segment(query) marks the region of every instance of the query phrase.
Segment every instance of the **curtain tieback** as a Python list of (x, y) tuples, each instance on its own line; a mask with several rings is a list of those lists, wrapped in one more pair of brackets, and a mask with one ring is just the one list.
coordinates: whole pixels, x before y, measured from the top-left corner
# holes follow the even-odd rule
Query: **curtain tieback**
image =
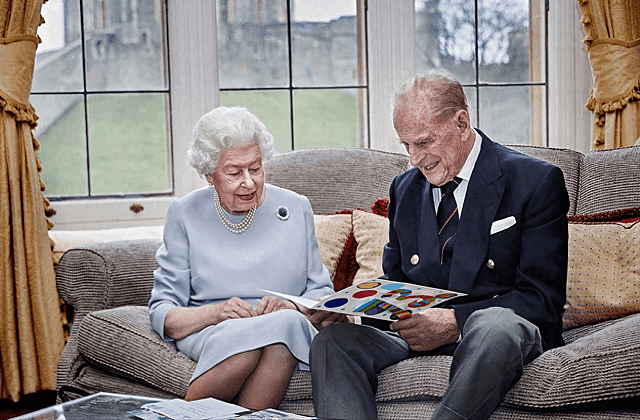
[(0, 43), (0, 89), (9, 98), (3, 98), (15, 106), (24, 109), (28, 107), (29, 100), (35, 63), (35, 58), (37, 43), (32, 40), (23, 40), (10, 43)]
[(594, 88), (591, 96), (599, 103), (610, 103), (626, 99), (632, 93), (640, 78), (640, 44), (630, 47), (619, 45), (612, 43), (599, 43), (589, 48), (588, 55), (592, 70), (592, 74), (594, 78)]

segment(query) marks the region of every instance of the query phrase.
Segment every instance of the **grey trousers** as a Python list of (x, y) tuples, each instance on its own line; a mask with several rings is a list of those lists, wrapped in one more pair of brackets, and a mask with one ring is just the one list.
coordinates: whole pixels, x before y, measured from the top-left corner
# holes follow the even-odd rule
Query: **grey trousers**
[[(477, 311), (466, 322), (460, 343), (454, 347), (449, 385), (431, 418), (442, 420), (472, 420), (487, 419), (502, 401), (509, 390), (519, 379), (525, 366), (543, 352), (541, 334), (536, 326), (508, 309), (496, 307)], [(377, 374), (385, 368), (410, 357), (427, 354), (439, 354), (443, 352), (415, 353), (397, 334), (385, 332), (367, 326), (351, 324), (337, 324), (320, 332), (312, 343), (310, 353), (314, 406), (316, 415), (319, 419), (363, 420), (377, 419), (377, 412), (374, 398), (377, 390)]]

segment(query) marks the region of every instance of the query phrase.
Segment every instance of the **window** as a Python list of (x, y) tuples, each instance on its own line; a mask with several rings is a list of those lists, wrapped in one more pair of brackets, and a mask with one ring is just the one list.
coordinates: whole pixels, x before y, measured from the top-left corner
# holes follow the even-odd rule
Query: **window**
[(415, 0), (415, 34), (417, 71), (422, 71), (436, 67), (443, 67), (453, 73), (463, 85), (469, 102), (472, 123), (484, 130), (497, 141), (504, 143), (547, 145), (547, 128), (546, 25), (544, 0)]
[(89, 0), (50, 0), (42, 10), (46, 21), (60, 22), (57, 37), (42, 35), (46, 41), (38, 49), (31, 99), (40, 117), (35, 135), (42, 145), (39, 155), (45, 169), (41, 175), (47, 188), (45, 195), (52, 199), (167, 194), (173, 190), (170, 166), (171, 138), (170, 131), (165, 12), (162, 2), (151, 0), (107, 1)]
[(357, 0), (331, 0), (320, 2), (312, 0), (217, 0), (217, 40), (221, 105), (244, 105), (260, 118), (275, 137), (277, 151), (283, 151), (308, 147), (368, 147), (367, 128), (367, 78), (365, 65), (366, 35), (364, 16)]
[[(544, 0), (502, 1), (522, 20), (501, 36), (498, 51), (506, 52), (509, 62), (494, 59), (503, 70), (499, 78), (489, 71), (489, 56), (475, 52), (475, 33), (465, 38), (451, 28), (456, 45), (472, 39), (470, 54), (451, 57), (443, 40), (452, 39), (423, 24), (431, 12), (473, 6), (473, 21), (484, 22), (483, 8), (496, 6), (496, 1), (478, 0), (478, 19), (474, 2), (441, 0), (435, 10), (433, 0), (336, 0), (322, 3), (323, 8), (303, 13), (306, 7), (320, 2), (309, 0), (191, 0), (187, 1), (169, 0), (50, 0), (41, 7), (46, 23), (37, 30), (43, 41), (39, 47), (31, 100), (40, 118), (35, 135), (42, 145), (38, 154), (44, 165), (42, 176), (56, 214), (52, 219), (58, 229), (90, 229), (162, 224), (170, 200), (206, 185), (185, 162), (192, 128), (199, 117), (217, 105), (246, 105), (257, 114), (276, 137), (278, 151), (313, 146), (339, 145), (401, 151), (390, 121), (390, 99), (393, 88), (412, 74), (435, 64), (424, 57), (436, 57), (462, 79), (471, 101), (472, 118), (495, 140), (512, 143), (520, 139), (588, 152), (591, 117), (584, 106), (591, 90), (590, 68), (581, 40), (584, 35), (575, 3), (550, 2), (548, 37), (544, 33)], [(495, 124), (504, 124), (504, 115), (491, 104), (517, 100), (528, 110), (508, 139)], [(128, 138), (131, 116), (137, 115), (136, 123), (143, 124), (153, 116), (153, 134)], [(321, 98), (333, 95), (349, 98), (338, 113), (335, 99), (328, 110)], [(112, 66), (111, 60), (123, 60), (111, 45), (123, 43), (124, 66)], [(547, 77), (544, 42), (548, 38), (550, 57), (562, 56), (568, 59), (549, 61)], [(135, 155), (134, 142), (149, 141), (146, 155)], [(532, 119), (549, 113), (549, 130)], [(512, 41), (527, 32), (536, 44)], [(492, 100), (495, 89), (506, 90), (505, 100)], [(114, 106), (112, 101), (130, 100), (135, 105)], [(511, 51), (518, 54), (520, 66), (513, 66)], [(155, 158), (152, 169), (141, 168)], [(242, 48), (242, 57), (234, 52), (231, 48)], [(135, 203), (145, 208), (134, 214)], [(540, 127), (541, 136), (534, 133), (531, 127)], [(337, 126), (346, 140), (333, 132)], [(426, 46), (423, 38), (437, 40)], [(115, 111), (115, 121), (105, 121)], [(100, 86), (99, 77), (109, 80)], [(487, 48), (478, 43), (478, 52)], [(477, 39), (493, 39), (485, 34)]]

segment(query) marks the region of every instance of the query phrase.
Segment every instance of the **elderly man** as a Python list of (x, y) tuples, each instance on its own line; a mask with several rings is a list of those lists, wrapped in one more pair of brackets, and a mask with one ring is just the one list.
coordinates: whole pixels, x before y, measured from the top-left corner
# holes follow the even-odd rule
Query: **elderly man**
[[(441, 69), (411, 78), (398, 88), (394, 96), (393, 124), (414, 168), (396, 177), (390, 188), (389, 221), (389, 242), (385, 245), (383, 257), (384, 278), (467, 293), (466, 297), (455, 299), (444, 307), (429, 309), (405, 319), (385, 324), (390, 327), (337, 323), (323, 330), (313, 341), (311, 351), (314, 402), (317, 417), (330, 419), (376, 419), (377, 415), (374, 398), (377, 387), (377, 375), (381, 370), (406, 358), (428, 354), (453, 354), (449, 386), (431, 418), (436, 419), (487, 419), (520, 377), (524, 366), (546, 350), (563, 344), (561, 314), (565, 298), (568, 232), (566, 214), (570, 205), (561, 169), (493, 142), (481, 132), (471, 127), (465, 96), (460, 82)], [(313, 322), (330, 324), (329, 314), (317, 312), (311, 315)]]

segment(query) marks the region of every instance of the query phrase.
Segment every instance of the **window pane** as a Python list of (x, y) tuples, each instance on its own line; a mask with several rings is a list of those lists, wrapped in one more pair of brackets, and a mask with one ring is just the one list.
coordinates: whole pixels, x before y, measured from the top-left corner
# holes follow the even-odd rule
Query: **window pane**
[(492, 139), (501, 143), (510, 144), (533, 144), (541, 145), (546, 144), (546, 131), (545, 88), (541, 86), (521, 86), (517, 87), (481, 87), (479, 91), (480, 105), (480, 128)]
[(479, 77), (482, 82), (524, 82), (529, 81), (530, 68), (529, 29), (529, 0), (480, 0), (478, 12), (479, 20), (478, 25)]
[(474, 2), (466, 0), (415, 0), (416, 36), (416, 54), (417, 70), (421, 72), (432, 68), (441, 67), (446, 69), (456, 76), (461, 83), (474, 83), (476, 79), (475, 74), (475, 23)]
[(217, 21), (219, 76), (220, 88), (285, 87), (289, 85), (287, 34), (286, 14), (287, 10), (285, 0), (251, 0), (243, 1), (217, 0)]
[(41, 146), (38, 154), (43, 166), (41, 177), (46, 187), (45, 196), (49, 197), (58, 196), (88, 196), (86, 144), (84, 116), (84, 104), (82, 95), (44, 95), (32, 94), (30, 100), (36, 110), (46, 110), (47, 112), (37, 111), (39, 115), (38, 125), (34, 133)]
[(162, 90), (167, 89), (166, 70), (166, 57), (164, 45), (164, 20), (162, 2), (154, 0), (122, 1), (83, 0), (87, 86), (87, 91)]
[(468, 112), (469, 114), (471, 125), (474, 127), (478, 127), (477, 118), (477, 102), (476, 104), (477, 94), (476, 95), (477, 90), (476, 87), (463, 87), (464, 92), (467, 99)]
[(168, 161), (167, 135), (168, 129), (165, 107), (169, 97), (165, 94), (113, 94), (111, 95), (89, 95), (87, 106), (91, 184), (92, 194), (140, 193), (168, 191), (170, 187)]
[(242, 106), (247, 108), (257, 116), (265, 125), (267, 129), (275, 138), (275, 146), (278, 151), (287, 151), (291, 150), (291, 127), (289, 91), (261, 91), (224, 91), (220, 92), (220, 104), (226, 106)]
[(361, 135), (360, 125), (360, 107), (358, 97), (359, 89), (335, 90), (325, 89), (321, 90), (300, 90), (294, 91), (294, 136), (296, 148), (317, 147), (347, 147), (356, 148), (361, 147), (360, 140)]
[(345, 86), (358, 84), (358, 26), (356, 16), (356, 0), (327, 0), (320, 2), (316, 0), (292, 0), (293, 17), (292, 22), (292, 50), (293, 86)]
[(36, 62), (32, 87), (32, 92), (78, 92), (83, 90), (83, 78), (82, 55), (80, 25), (79, 0), (51, 0), (44, 4), (41, 11), (46, 23), (38, 27), (38, 34), (43, 41), (37, 48)]

